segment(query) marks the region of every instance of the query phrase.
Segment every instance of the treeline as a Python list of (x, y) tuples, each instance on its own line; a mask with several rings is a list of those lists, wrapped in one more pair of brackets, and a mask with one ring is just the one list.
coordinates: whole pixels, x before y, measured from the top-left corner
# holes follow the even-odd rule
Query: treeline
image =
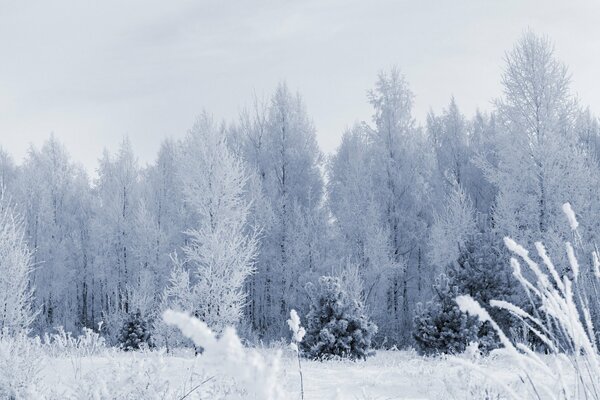
[[(175, 304), (219, 326), (225, 323), (237, 324), (248, 339), (273, 340), (287, 334), (286, 320), (291, 308), (306, 316), (311, 300), (307, 285), (326, 275), (338, 276), (355, 293), (378, 328), (376, 343), (381, 346), (407, 346), (417, 341), (442, 348), (441, 343), (426, 342), (437, 328), (427, 318), (445, 306), (443, 293), (468, 293), (481, 300), (495, 294), (526, 302), (524, 296), (513, 289), (502, 239), (507, 234), (528, 246), (541, 239), (559, 260), (564, 240), (573, 240), (560, 206), (568, 200), (584, 222), (582, 243), (593, 243), (599, 234), (600, 128), (597, 119), (572, 95), (567, 68), (556, 59), (551, 42), (528, 31), (506, 56), (502, 96), (494, 101), (493, 111), (468, 118), (461, 113), (454, 97), (440, 114), (430, 112), (423, 127), (412, 116), (413, 93), (397, 68), (380, 74), (366, 98), (373, 107), (373, 121), (356, 124), (344, 134), (338, 150), (329, 157), (320, 153), (314, 128), (300, 96), (281, 83), (265, 105), (257, 101), (234, 122), (221, 125), (204, 113), (182, 141), (164, 140), (154, 164), (140, 166), (127, 139), (115, 153), (103, 153), (94, 180), (74, 161), (54, 135), (39, 148), (32, 147), (18, 166), (5, 151), (0, 154), (0, 181), (25, 220), (25, 234), (33, 256), (34, 308), (40, 311), (32, 326), (36, 334), (60, 325), (73, 332), (103, 322), (102, 332), (114, 339), (128, 317), (137, 313), (151, 326), (166, 304)], [(415, 333), (414, 326), (429, 333)]]

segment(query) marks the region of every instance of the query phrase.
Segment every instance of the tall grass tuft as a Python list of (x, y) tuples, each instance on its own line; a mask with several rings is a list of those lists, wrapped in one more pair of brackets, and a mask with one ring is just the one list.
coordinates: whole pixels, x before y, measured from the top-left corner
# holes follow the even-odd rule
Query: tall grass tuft
[(177, 326), (184, 335), (193, 341), (196, 346), (203, 349), (202, 356), (208, 365), (212, 367), (215, 374), (221, 375), (225, 378), (233, 379), (236, 385), (240, 390), (229, 397), (243, 399), (282, 400), (287, 399), (280, 383), (279, 368), (280, 353), (272, 360), (268, 361), (260, 354), (254, 350), (244, 348), (234, 329), (229, 327), (224, 330), (220, 337), (217, 337), (205, 323), (184, 313), (167, 310), (163, 315), (164, 320), (167, 324)]
[[(534, 304), (538, 304), (537, 312), (530, 313), (509, 302), (492, 300), (489, 305), (508, 311), (525, 325), (546, 347), (548, 355), (536, 353), (528, 346), (510, 339), (492, 319), (484, 308), (469, 296), (457, 296), (456, 301), (462, 311), (478, 317), (483, 321), (489, 321), (497, 332), (504, 348), (518, 368), (518, 372), (525, 389), (517, 392), (506, 386), (505, 391), (514, 399), (591, 399), (600, 400), (600, 361), (596, 341), (595, 329), (592, 319), (592, 308), (587, 291), (590, 286), (585, 281), (573, 245), (569, 242), (564, 243), (568, 265), (567, 272), (561, 276), (541, 242), (535, 242), (535, 251), (542, 263), (535, 262), (525, 248), (507, 236), (503, 242), (513, 255), (510, 261), (514, 276), (521, 285)], [(568, 202), (563, 207), (576, 241), (580, 241), (576, 217)], [(593, 270), (600, 271), (598, 250), (592, 252)], [(596, 281), (600, 278), (600, 274), (596, 273), (591, 276)]]

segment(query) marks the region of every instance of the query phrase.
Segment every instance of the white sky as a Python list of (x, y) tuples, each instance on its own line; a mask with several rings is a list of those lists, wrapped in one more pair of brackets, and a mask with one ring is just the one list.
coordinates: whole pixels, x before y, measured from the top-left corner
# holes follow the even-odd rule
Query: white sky
[(397, 64), (407, 77), (415, 96), (415, 116), (422, 122), (429, 108), (440, 112), (453, 93), (462, 111), (469, 116), (478, 108), (490, 109), (490, 100), (500, 94), (499, 82), (503, 56), (526, 28), (548, 35), (555, 42), (558, 56), (568, 65), (573, 77), (573, 86), (583, 103), (600, 113), (600, 23), (600, 2), (596, 0), (557, 1), (491, 0), (452, 1), (448, 0), (378, 1), (337, 0), (205, 1), (116, 1), (40, 1), (0, 0), (0, 145), (20, 161), (30, 143), (39, 146), (52, 132), (66, 145), (73, 158), (93, 171), (104, 147), (114, 152), (125, 134), (129, 137), (142, 165), (153, 160), (164, 137), (182, 137), (203, 108), (225, 120), (234, 119), (255, 93), (268, 97), (278, 82), (285, 79), (290, 87), (301, 92), (317, 128), (319, 142), (324, 152), (334, 151), (345, 128), (360, 120), (370, 120), (371, 112), (365, 93), (373, 85), (378, 71)]

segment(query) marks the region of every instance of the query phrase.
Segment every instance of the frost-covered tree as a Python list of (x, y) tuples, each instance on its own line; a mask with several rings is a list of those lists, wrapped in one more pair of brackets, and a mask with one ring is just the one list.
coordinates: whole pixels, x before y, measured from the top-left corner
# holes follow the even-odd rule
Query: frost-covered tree
[(570, 80), (566, 66), (556, 59), (553, 47), (547, 38), (538, 36), (531, 32), (526, 32), (511, 51), (506, 54), (506, 64), (502, 79), (504, 94), (497, 102), (498, 129), (495, 142), (497, 164), (485, 167), (486, 177), (498, 188), (494, 208), (495, 228), (503, 235), (508, 235), (530, 245), (541, 237), (545, 237), (550, 251), (555, 250), (568, 235), (559, 215), (561, 204), (569, 200), (581, 214), (591, 219), (597, 216), (597, 205), (592, 192), (597, 185), (598, 175), (586, 149), (581, 147), (573, 123), (576, 112), (574, 98), (570, 91)]
[(427, 283), (431, 274), (426, 255), (426, 239), (432, 207), (429, 202), (435, 193), (437, 184), (432, 184), (434, 157), (430, 139), (417, 127), (412, 114), (413, 95), (406, 81), (396, 68), (387, 73), (381, 73), (373, 90), (369, 92), (369, 100), (374, 109), (373, 128), (365, 123), (356, 126), (344, 135), (341, 145), (328, 164), (328, 201), (334, 219), (335, 233), (340, 243), (340, 253), (354, 263), (360, 266), (365, 288), (365, 297), (370, 313), (380, 328), (379, 336), (389, 344), (407, 344), (411, 339), (409, 335), (413, 305), (429, 291)]
[[(435, 151), (435, 158), (440, 186), (436, 188), (441, 192), (438, 196), (443, 197), (453, 191), (456, 185), (461, 186), (477, 211), (484, 213), (489, 213), (493, 194), (492, 186), (485, 180), (481, 170), (478, 165), (478, 158), (487, 158), (490, 150), (491, 137), (493, 133), (493, 126), (484, 115), (478, 112), (472, 120), (468, 120), (460, 111), (453, 96), (450, 103), (439, 117), (430, 112), (427, 117), (427, 133)], [(438, 179), (434, 179), (431, 183), (434, 187)], [(440, 202), (436, 208), (444, 203)]]
[(9, 191), (12, 191), (14, 182), (16, 184), (17, 176), (17, 166), (16, 166), (13, 158), (10, 154), (0, 147), (0, 185)]
[(486, 177), (483, 169), (481, 168), (482, 164), (497, 166), (496, 137), (496, 117), (494, 113), (489, 114), (483, 113), (478, 110), (475, 115), (470, 122), (469, 145), (471, 149), (470, 159), (471, 167), (471, 178), (467, 185), (469, 194), (476, 212), (489, 218), (492, 213), (492, 209), (495, 199), (497, 190), (494, 184), (489, 181)]
[(184, 231), (186, 227), (186, 222), (190, 213), (183, 198), (182, 183), (178, 173), (179, 157), (178, 143), (167, 139), (162, 143), (155, 163), (142, 172), (142, 195), (144, 212), (138, 212), (139, 223), (145, 226), (145, 233), (137, 235), (140, 246), (146, 244), (149, 248), (152, 259), (145, 260), (152, 270), (156, 270), (158, 287), (162, 288), (168, 278), (168, 272), (170, 268), (170, 253), (185, 244), (186, 237)]
[(375, 181), (372, 173), (377, 161), (374, 156), (373, 147), (369, 137), (369, 128), (364, 124), (355, 126), (343, 135), (341, 143), (336, 152), (331, 157), (328, 164), (328, 193), (329, 207), (335, 219), (334, 227), (341, 259), (346, 259), (358, 266), (364, 289), (365, 303), (376, 322), (384, 325), (387, 313), (385, 306), (387, 292), (386, 283), (400, 267), (394, 256), (394, 249), (390, 237), (389, 228), (384, 222), (384, 208), (375, 193)]
[(0, 195), (0, 336), (5, 335), (12, 336), (27, 333), (37, 314), (34, 308), (33, 299), (33, 288), (31, 284), (31, 277), (33, 270), (33, 258), (25, 239), (24, 223), (21, 216), (17, 212), (14, 206), (2, 191)]
[(459, 185), (465, 185), (469, 178), (469, 159), (472, 151), (469, 147), (468, 126), (465, 118), (460, 112), (453, 96), (449, 105), (441, 117), (436, 117), (431, 111), (427, 118), (427, 124), (428, 132), (434, 145), (439, 172), (448, 186), (452, 187), (455, 183)]
[(578, 112), (575, 121), (575, 132), (577, 133), (584, 148), (594, 159), (596, 163), (600, 162), (600, 122), (597, 117), (593, 115), (588, 107), (585, 109)]
[[(179, 168), (185, 199), (194, 215), (195, 220), (186, 232), (189, 241), (182, 249), (184, 256), (184, 266), (190, 273), (190, 288), (193, 299), (193, 309), (185, 310), (192, 313), (205, 322), (214, 330), (219, 332), (227, 326), (236, 325), (240, 320), (246, 299), (244, 284), (246, 280), (254, 270), (254, 264), (257, 251), (257, 227), (248, 226), (249, 205), (244, 194), (247, 177), (243, 164), (228, 148), (224, 131), (218, 127), (207, 114), (202, 114), (181, 145), (182, 156)], [(176, 269), (174, 273), (180, 274), (185, 272)]]
[(377, 199), (382, 217), (382, 225), (388, 234), (393, 253), (394, 264), (401, 267), (393, 271), (388, 281), (386, 310), (388, 317), (380, 327), (381, 331), (393, 341), (405, 344), (410, 340), (409, 334), (412, 318), (412, 308), (415, 300), (422, 296), (426, 266), (425, 253), (425, 239), (431, 218), (429, 202), (431, 187), (428, 183), (431, 179), (433, 159), (427, 137), (416, 126), (412, 114), (413, 95), (406, 81), (396, 68), (387, 73), (381, 73), (374, 88), (368, 95), (375, 112), (373, 118), (375, 126), (370, 133), (375, 161), (373, 171), (374, 194)]
[(475, 217), (475, 212), (471, 201), (462, 188), (456, 184), (445, 200), (443, 209), (435, 217), (430, 233), (431, 249), (429, 253), (430, 258), (433, 265), (444, 266), (455, 262), (459, 257), (461, 250), (477, 229)]
[(250, 280), (252, 296), (248, 307), (252, 325), (260, 335), (271, 338), (280, 337), (286, 333), (285, 319), (291, 307), (303, 312), (308, 306), (303, 290), (304, 284), (319, 276), (318, 270), (323, 268), (326, 249), (326, 225), (327, 217), (323, 204), (323, 183), (320, 169), (321, 155), (316, 140), (315, 128), (308, 116), (301, 97), (291, 92), (285, 84), (280, 84), (267, 105), (255, 107), (253, 114), (244, 114), (235, 130), (235, 137), (239, 143), (235, 146), (254, 173), (250, 182), (253, 193), (252, 218), (260, 222), (263, 229), (260, 241), (260, 254), (257, 260), (257, 275)]
[(90, 234), (90, 223), (93, 205), (90, 194), (89, 181), (84, 169), (71, 161), (65, 148), (53, 135), (39, 149), (31, 146), (18, 174), (18, 182), (8, 189), (18, 206), (26, 221), (25, 234), (32, 251), (35, 268), (32, 277), (36, 289), (35, 298), (36, 308), (40, 309), (40, 315), (33, 328), (39, 332), (60, 325), (69, 330), (73, 330), (90, 323), (90, 274), (93, 269), (93, 259)]
[(139, 187), (140, 171), (130, 143), (128, 139), (124, 139), (117, 153), (113, 156), (106, 150), (100, 161), (95, 188), (99, 203), (99, 208), (94, 222), (98, 270), (97, 283), (101, 297), (100, 302), (100, 307), (108, 329), (115, 339), (126, 315), (131, 311), (129, 295), (136, 282), (139, 270), (134, 255), (135, 232), (138, 228), (135, 223), (137, 210), (139, 205)]

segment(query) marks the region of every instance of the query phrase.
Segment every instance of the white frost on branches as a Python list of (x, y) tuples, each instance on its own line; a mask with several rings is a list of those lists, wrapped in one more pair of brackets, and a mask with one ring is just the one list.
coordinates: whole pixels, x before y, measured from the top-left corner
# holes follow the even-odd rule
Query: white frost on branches
[(205, 114), (200, 118), (183, 143), (180, 173), (185, 198), (197, 218), (197, 223), (192, 222), (193, 228), (187, 230), (188, 244), (182, 248), (185, 258), (184, 263), (173, 270), (173, 274), (190, 273), (189, 289), (182, 293), (182, 297), (191, 298), (192, 308), (184, 310), (197, 315), (218, 333), (227, 326), (234, 326), (239, 322), (246, 299), (244, 284), (248, 276), (253, 273), (258, 244), (257, 239), (258, 231), (248, 224), (250, 204), (245, 195), (247, 175), (241, 160), (232, 153), (227, 145), (224, 132), (216, 127), (211, 118)]
[(30, 276), (33, 270), (32, 263), (32, 254), (25, 241), (24, 224), (22, 218), (18, 215), (10, 201), (1, 193), (0, 198), (0, 336), (6, 334), (13, 336), (27, 332), (36, 315), (32, 307), (32, 301), (33, 291), (30, 284)]

